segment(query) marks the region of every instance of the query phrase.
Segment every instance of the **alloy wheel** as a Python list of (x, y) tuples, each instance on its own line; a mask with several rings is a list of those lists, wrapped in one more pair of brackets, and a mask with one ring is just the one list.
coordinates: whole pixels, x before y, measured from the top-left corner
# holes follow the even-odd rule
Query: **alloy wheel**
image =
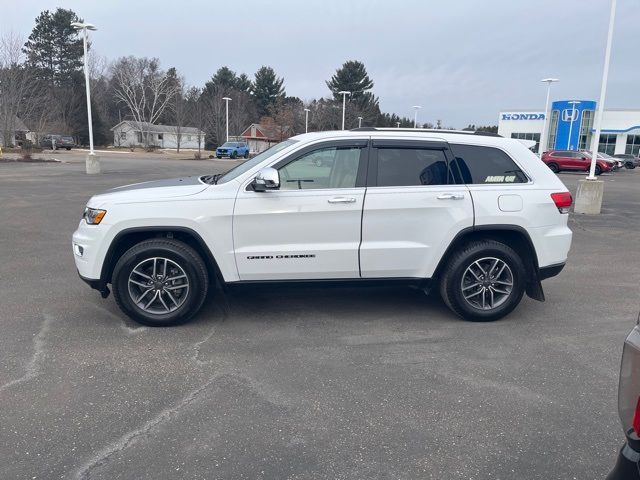
[(143, 260), (134, 267), (128, 277), (128, 292), (133, 303), (146, 313), (158, 315), (169, 313), (174, 311), (184, 304), (188, 296), (189, 290), (189, 283), (188, 278), (183, 268), (175, 262), (167, 258), (161, 257), (154, 257)]
[(507, 263), (498, 258), (492, 257), (486, 257), (475, 261), (467, 267), (462, 277), (461, 284), (462, 295), (466, 302), (473, 307), (482, 310), (492, 310), (504, 304), (508, 299), (513, 291), (514, 281), (513, 273)]

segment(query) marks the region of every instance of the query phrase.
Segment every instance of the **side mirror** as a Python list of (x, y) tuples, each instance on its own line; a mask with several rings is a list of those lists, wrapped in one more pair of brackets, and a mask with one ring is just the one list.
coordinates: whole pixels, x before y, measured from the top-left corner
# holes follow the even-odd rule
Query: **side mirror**
[(279, 172), (275, 169), (271, 167), (266, 167), (259, 171), (254, 179), (251, 184), (254, 191), (259, 192), (263, 192), (269, 190), (274, 190), (279, 189), (280, 185)]

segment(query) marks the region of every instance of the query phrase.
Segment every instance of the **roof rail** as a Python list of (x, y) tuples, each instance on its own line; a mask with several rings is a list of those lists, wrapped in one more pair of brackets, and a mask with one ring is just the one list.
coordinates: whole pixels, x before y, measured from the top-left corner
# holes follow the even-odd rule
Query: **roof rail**
[(472, 135), (502, 137), (502, 136), (496, 133), (485, 131), (454, 130), (436, 129), (408, 128), (396, 128), (388, 127), (390, 128), (372, 127), (360, 127), (358, 128), (351, 129), (351, 131), (358, 131), (362, 132), (367, 131), (378, 131), (401, 132), (423, 132), (443, 134), (453, 134)]

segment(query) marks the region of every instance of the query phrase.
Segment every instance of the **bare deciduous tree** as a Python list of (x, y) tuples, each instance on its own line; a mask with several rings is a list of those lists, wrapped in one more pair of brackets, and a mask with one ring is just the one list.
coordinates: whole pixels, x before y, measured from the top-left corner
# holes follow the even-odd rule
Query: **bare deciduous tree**
[(0, 135), (4, 147), (9, 146), (12, 142), (16, 126), (17, 116), (28, 117), (37, 106), (37, 97), (39, 97), (31, 71), (24, 64), (24, 59), (22, 51), (24, 40), (14, 33), (8, 33), (0, 37)]
[[(202, 133), (207, 127), (207, 111), (204, 98), (200, 89), (196, 87), (190, 87), (185, 94), (185, 98), (188, 122)], [(201, 158), (201, 151), (204, 146), (202, 143), (203, 141), (203, 136), (198, 132), (198, 149), (197, 158)]]
[(143, 130), (143, 143), (145, 147), (149, 147), (150, 141), (149, 131), (144, 130), (146, 124), (154, 124), (168, 107), (176, 94), (177, 87), (160, 67), (158, 59), (138, 58), (130, 56), (121, 58), (112, 65), (112, 74), (114, 82), (114, 94), (117, 100), (125, 105), (133, 118)]

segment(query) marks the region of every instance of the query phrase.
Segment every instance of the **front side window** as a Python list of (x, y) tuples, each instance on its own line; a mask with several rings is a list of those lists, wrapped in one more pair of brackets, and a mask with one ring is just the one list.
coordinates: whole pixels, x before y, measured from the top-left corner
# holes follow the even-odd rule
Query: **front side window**
[(409, 186), (432, 185), (445, 185), (449, 183), (449, 170), (444, 150), (419, 148), (377, 148), (377, 186)]
[(470, 184), (492, 184), (515, 183), (525, 183), (529, 180), (524, 173), (506, 153), (499, 149), (491, 147), (467, 145), (450, 145), (455, 157), (455, 162), (462, 178), (463, 183)]
[(279, 169), (281, 190), (300, 190), (330, 188), (352, 188), (356, 186), (356, 180), (360, 161), (361, 147), (329, 147), (311, 151), (287, 164)]
[(268, 159), (272, 156), (294, 144), (298, 141), (296, 140), (288, 139), (273, 146), (254, 157), (253, 158), (242, 163), (228, 172), (223, 176), (217, 180), (217, 184), (222, 184), (234, 179), (239, 176)]

